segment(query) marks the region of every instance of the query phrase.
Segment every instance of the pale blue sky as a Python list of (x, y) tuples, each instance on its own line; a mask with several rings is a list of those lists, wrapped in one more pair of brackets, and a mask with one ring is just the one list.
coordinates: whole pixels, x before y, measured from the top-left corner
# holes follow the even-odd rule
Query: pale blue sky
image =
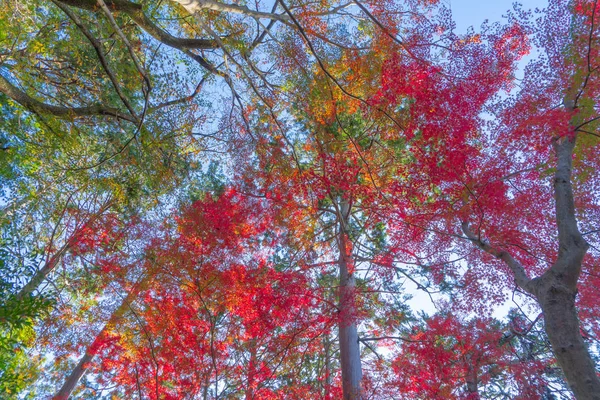
[[(488, 19), (490, 22), (499, 21), (506, 11), (512, 8), (514, 0), (441, 0), (442, 2), (451, 7), (454, 18), (457, 24), (457, 33), (464, 33), (470, 25), (477, 30), (484, 20)], [(523, 8), (528, 9), (543, 8), (548, 4), (548, 0), (523, 0), (518, 2), (523, 5)]]

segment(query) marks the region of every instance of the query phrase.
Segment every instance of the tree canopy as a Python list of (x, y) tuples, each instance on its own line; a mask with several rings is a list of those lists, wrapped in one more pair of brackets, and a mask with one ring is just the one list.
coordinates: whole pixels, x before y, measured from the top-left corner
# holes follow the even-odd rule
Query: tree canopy
[(600, 243), (599, 111), (600, 85), (600, 2), (593, 0), (550, 0), (546, 8), (532, 11), (517, 4), (505, 15), (458, 33), (449, 4), (435, 0), (277, 0), (270, 2), (203, 0), (132, 1), (128, 0), (3, 0), (0, 9), (0, 397), (8, 399), (415, 399), (600, 399), (598, 340), (600, 333)]

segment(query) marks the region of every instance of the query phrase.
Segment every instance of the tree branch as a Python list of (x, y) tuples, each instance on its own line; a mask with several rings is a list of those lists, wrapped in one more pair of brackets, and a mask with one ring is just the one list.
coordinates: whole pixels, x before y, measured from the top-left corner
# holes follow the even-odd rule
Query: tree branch
[(75, 24), (92, 45), (102, 66), (113, 86), (115, 91), (125, 106), (136, 121), (139, 119), (128, 99), (123, 93), (121, 89), (121, 86), (109, 65), (101, 43), (92, 34), (83, 24), (79, 17), (67, 7), (56, 0), (52, 0), (56, 6), (60, 8)]
[(366, 344), (365, 342), (371, 341), (390, 340), (399, 340), (407, 342), (411, 342), (415, 343), (418, 342), (423, 342), (423, 340), (415, 340), (404, 337), (398, 336), (380, 336), (382, 337), (377, 337), (359, 338), (359, 342), (362, 342)]
[(504, 250), (499, 250), (492, 246), (487, 242), (483, 240), (472, 232), (469, 226), (468, 222), (463, 222), (461, 226), (463, 231), (469, 240), (482, 250), (503, 261), (509, 268), (512, 272), (514, 276), (516, 284), (528, 293), (535, 295), (533, 281), (528, 277), (524, 268), (517, 260), (515, 260), (509, 252)]
[[(105, 4), (113, 11), (120, 12), (128, 15), (138, 26), (155, 39), (169, 46), (180, 50), (189, 49), (210, 49), (218, 47), (215, 42), (207, 39), (179, 38), (172, 35), (158, 26), (143, 13), (142, 5), (125, 0), (104, 0)], [(59, 0), (64, 4), (78, 8), (94, 11), (97, 7), (96, 0)]]
[(67, 119), (75, 117), (102, 115), (107, 115), (111, 116), (134, 123), (136, 122), (135, 118), (128, 114), (117, 109), (98, 104), (81, 107), (65, 107), (52, 105), (40, 102), (19, 89), (8, 81), (4, 76), (0, 75), (0, 91), (16, 102), (29, 109), (44, 114), (48, 114)]
[(565, 279), (565, 283), (572, 288), (576, 287), (580, 272), (583, 258), (589, 247), (578, 228), (571, 180), (572, 170), (572, 160), (576, 139), (576, 133), (572, 135), (554, 139), (554, 147), (557, 161), (554, 177), (554, 189), (556, 220), (558, 231), (558, 237), (559, 247), (557, 260), (550, 270)]
[(222, 12), (234, 13), (247, 15), (256, 18), (261, 18), (275, 20), (283, 22), (287, 22), (290, 18), (286, 15), (253, 10), (245, 6), (221, 3), (213, 0), (172, 0), (182, 6), (192, 15), (193, 15), (201, 10), (210, 10)]
[(135, 53), (131, 44), (125, 35), (116, 22), (111, 12), (108, 8), (106, 4), (103, 0), (98, 0), (99, 5), (109, 20), (111, 24), (126, 46), (136, 68), (143, 78), (147, 86), (147, 90), (151, 90), (151, 83), (145, 70), (142, 66), (140, 61)]
[(180, 98), (174, 100), (170, 100), (159, 104), (149, 109), (149, 112), (153, 112), (162, 108), (183, 103), (191, 102), (199, 93), (203, 85), (206, 80), (206, 77), (203, 77), (191, 95)]

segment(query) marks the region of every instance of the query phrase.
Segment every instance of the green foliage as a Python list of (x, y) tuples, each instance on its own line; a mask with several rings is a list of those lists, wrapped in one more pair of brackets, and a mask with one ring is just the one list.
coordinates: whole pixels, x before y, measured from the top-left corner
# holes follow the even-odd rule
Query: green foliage
[[(30, 349), (33, 345), (37, 336), (35, 329), (36, 321), (47, 314), (52, 307), (52, 301), (40, 296), (28, 296), (24, 298), (17, 298), (13, 295), (7, 295), (4, 291), (0, 308), (0, 397), (4, 399), (12, 399), (23, 398), (19, 395), (25, 390), (28, 389), (37, 378), (40, 371), (39, 357), (32, 355)], [(30, 392), (28, 396), (34, 396)]]
[(206, 171), (201, 171), (195, 174), (195, 178), (190, 183), (188, 191), (189, 192), (188, 196), (190, 201), (193, 202), (203, 199), (207, 192), (215, 198), (217, 198), (224, 192), (226, 183), (226, 178), (219, 163), (213, 160), (208, 165)]

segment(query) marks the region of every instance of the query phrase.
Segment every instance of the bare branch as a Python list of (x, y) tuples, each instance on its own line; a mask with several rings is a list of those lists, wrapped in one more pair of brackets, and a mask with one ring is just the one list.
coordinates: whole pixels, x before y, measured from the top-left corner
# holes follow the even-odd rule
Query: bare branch
[(202, 10), (210, 10), (222, 12), (242, 14), (257, 18), (261, 18), (275, 20), (285, 22), (289, 20), (288, 16), (280, 14), (264, 12), (253, 10), (245, 6), (221, 3), (213, 0), (172, 0), (181, 5), (192, 15)]
[(136, 121), (139, 119), (129, 101), (123, 93), (121, 89), (121, 86), (109, 65), (101, 43), (98, 39), (94, 37), (90, 31), (85, 27), (79, 17), (67, 7), (56, 0), (52, 0), (56, 6), (60, 8), (75, 24), (88, 40), (93, 47), (102, 66), (113, 86), (115, 91), (119, 97)]
[(111, 12), (108, 8), (106, 4), (103, 0), (98, 0), (98, 3), (109, 20), (111, 24), (119, 36), (126, 46), (131, 57), (136, 67), (136, 68), (143, 78), (149, 91), (151, 87), (151, 83), (145, 70), (141, 65), (140, 61), (135, 53), (131, 44), (125, 35), (116, 22)]
[(359, 341), (364, 343), (365, 342), (371, 341), (390, 340), (398, 340), (407, 342), (411, 342), (415, 343), (419, 342), (423, 342), (423, 340), (415, 340), (404, 337), (398, 336), (382, 336), (380, 337), (359, 338)]
[(594, 230), (593, 230), (583, 233), (582, 236), (584, 236), (600, 232), (600, 229), (596, 229)]
[[(187, 38), (179, 38), (172, 35), (158, 26), (150, 19), (144, 13), (140, 4), (135, 3), (125, 0), (104, 0), (106, 5), (115, 12), (120, 12), (126, 14), (142, 29), (155, 39), (169, 46), (180, 50), (189, 49), (210, 49), (218, 47), (214, 41), (205, 39)], [(97, 4), (95, 0), (61, 0), (61, 3), (75, 7), (92, 11), (96, 10)]]
[(199, 93), (203, 85), (206, 80), (206, 77), (203, 77), (191, 95), (183, 97), (178, 99), (167, 101), (156, 106), (150, 108), (149, 111), (151, 113), (162, 108), (178, 104), (185, 103), (192, 101)]

